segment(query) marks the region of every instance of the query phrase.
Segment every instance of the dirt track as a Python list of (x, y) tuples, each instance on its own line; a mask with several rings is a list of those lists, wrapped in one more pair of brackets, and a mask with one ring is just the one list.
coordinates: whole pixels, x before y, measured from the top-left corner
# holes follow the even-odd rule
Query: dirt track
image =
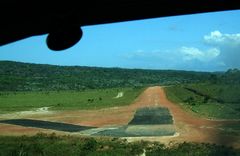
[(164, 90), (160, 87), (153, 87), (152, 89), (156, 91), (158, 95), (160, 106), (167, 107), (171, 112), (174, 118), (175, 123), (175, 127), (177, 131), (179, 134), (179, 136), (174, 138), (168, 139), (165, 140), (168, 141), (187, 141), (202, 142), (206, 142), (222, 144), (235, 146), (236, 147), (240, 147), (240, 138), (238, 137), (233, 136), (222, 133), (224, 132), (220, 129), (220, 125), (221, 126), (229, 124), (240, 124), (240, 122), (238, 121), (216, 121), (204, 119), (194, 116), (191, 114), (184, 111), (179, 105), (175, 104), (174, 104), (167, 99)]
[[(157, 137), (145, 138), (143, 139), (158, 141), (166, 143), (173, 142), (191, 141), (198, 142), (207, 142), (220, 144), (231, 145), (240, 148), (240, 139), (239, 135), (236, 137), (232, 135), (227, 135), (218, 127), (227, 124), (240, 124), (240, 121), (214, 121), (210, 120), (202, 119), (186, 112), (181, 109), (177, 104), (174, 104), (167, 99), (163, 88), (156, 86), (158, 87), (150, 87), (143, 92), (131, 105), (122, 107), (109, 108), (105, 109), (97, 110), (84, 110), (64, 111), (48, 114), (40, 115), (30, 115), (22, 117), (23, 118), (62, 122), (83, 125), (100, 127), (104, 126), (117, 125), (126, 125), (132, 118), (136, 109), (141, 107), (154, 106), (161, 106), (169, 108), (169, 109), (173, 116), (176, 130), (179, 135), (175, 137)], [(7, 134), (22, 134), (39, 132), (39, 129), (35, 128), (29, 128), (18, 126), (4, 124), (0, 124), (0, 134)], [(44, 130), (45, 133), (48, 130)]]

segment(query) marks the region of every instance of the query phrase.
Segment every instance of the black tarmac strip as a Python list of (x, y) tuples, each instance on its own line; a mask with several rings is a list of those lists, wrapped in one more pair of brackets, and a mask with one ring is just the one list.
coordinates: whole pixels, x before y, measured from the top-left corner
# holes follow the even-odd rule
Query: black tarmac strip
[(48, 129), (60, 131), (69, 132), (77, 132), (89, 129), (95, 128), (97, 127), (92, 127), (76, 125), (64, 123), (56, 122), (44, 121), (40, 120), (26, 119), (11, 119), (9, 120), (0, 120), (0, 123), (16, 125), (27, 127), (31, 127), (38, 128)]

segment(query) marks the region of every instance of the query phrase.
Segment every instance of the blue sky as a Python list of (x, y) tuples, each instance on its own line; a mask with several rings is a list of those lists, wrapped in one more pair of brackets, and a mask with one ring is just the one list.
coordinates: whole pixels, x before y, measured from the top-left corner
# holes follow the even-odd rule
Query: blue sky
[(46, 64), (65, 65), (93, 66), (104, 67), (142, 68), (149, 69), (171, 69), (184, 70), (213, 71), (226, 70), (229, 68), (240, 68), (240, 9), (234, 11), (230, 11), (178, 16), (151, 19), (100, 25), (82, 27), (83, 31), (83, 36), (80, 42), (73, 47), (61, 52), (55, 52), (48, 49), (45, 43), (46, 35), (33, 37), (16, 42), (0, 47), (0, 60), (8, 60), (25, 62)]

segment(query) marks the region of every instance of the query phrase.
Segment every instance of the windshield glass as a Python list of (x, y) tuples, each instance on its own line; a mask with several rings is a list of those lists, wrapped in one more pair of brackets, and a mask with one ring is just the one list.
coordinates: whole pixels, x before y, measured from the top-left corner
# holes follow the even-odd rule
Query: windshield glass
[(7, 153), (26, 153), (33, 156), (37, 153), (61, 155), (115, 155), (117, 150), (122, 155), (155, 155), (159, 153), (177, 155), (194, 155), (198, 153), (202, 155), (236, 155), (240, 153), (240, 32), (240, 10), (228, 11), (178, 16), (133, 21), (82, 27), (83, 35), (80, 42), (67, 50), (56, 52), (49, 50), (46, 44), (46, 35), (32, 37), (0, 47), (0, 155)]
[(36, 36), (1, 47), (0, 59), (34, 63), (61, 65), (75, 65), (86, 66), (109, 67), (137, 68), (152, 69), (173, 69), (190, 70), (213, 71), (222, 71), (231, 68), (236, 68), (240, 66), (239, 59), (239, 24), (238, 19), (239, 15), (239, 11), (226, 11), (224, 12), (208, 13), (160, 18), (127, 22), (83, 27), (83, 36), (80, 42), (75, 46), (59, 53), (50, 51), (45, 44), (45, 40), (46, 36)]

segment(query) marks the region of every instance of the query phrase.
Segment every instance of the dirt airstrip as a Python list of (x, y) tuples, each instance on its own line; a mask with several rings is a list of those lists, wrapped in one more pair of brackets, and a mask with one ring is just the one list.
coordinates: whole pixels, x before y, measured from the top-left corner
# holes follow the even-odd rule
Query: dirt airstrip
[[(240, 125), (240, 121), (216, 121), (204, 119), (195, 116), (190, 113), (186, 112), (178, 105), (171, 102), (167, 99), (163, 88), (158, 86), (147, 88), (132, 104), (127, 106), (110, 108), (97, 110), (81, 110), (61, 111), (57, 111), (48, 113), (40, 114), (25, 114), (16, 118), (32, 119), (48, 121), (61, 122), (79, 125), (88, 126), (98, 127), (113, 126), (118, 126), (125, 125), (132, 119), (136, 109), (143, 107), (148, 107), (158, 106), (167, 107), (170, 111), (174, 119), (174, 125), (177, 132), (175, 136), (167, 137), (154, 137), (128, 138), (129, 142), (130, 141), (141, 139), (149, 140), (154, 141), (159, 141), (164, 143), (177, 142), (189, 141), (198, 142), (206, 142), (219, 144), (230, 145), (235, 147), (240, 148), (240, 136), (238, 131), (238, 136), (230, 135), (221, 128), (225, 125), (232, 124)], [(4, 124), (0, 124), (0, 134), (13, 135), (34, 134), (40, 131), (43, 132), (52, 132), (52, 130), (48, 130), (36, 128), (32, 128), (12, 125)], [(10, 117), (6, 117), (0, 116), (0, 119), (11, 119)], [(60, 134), (62, 132), (56, 132)]]

